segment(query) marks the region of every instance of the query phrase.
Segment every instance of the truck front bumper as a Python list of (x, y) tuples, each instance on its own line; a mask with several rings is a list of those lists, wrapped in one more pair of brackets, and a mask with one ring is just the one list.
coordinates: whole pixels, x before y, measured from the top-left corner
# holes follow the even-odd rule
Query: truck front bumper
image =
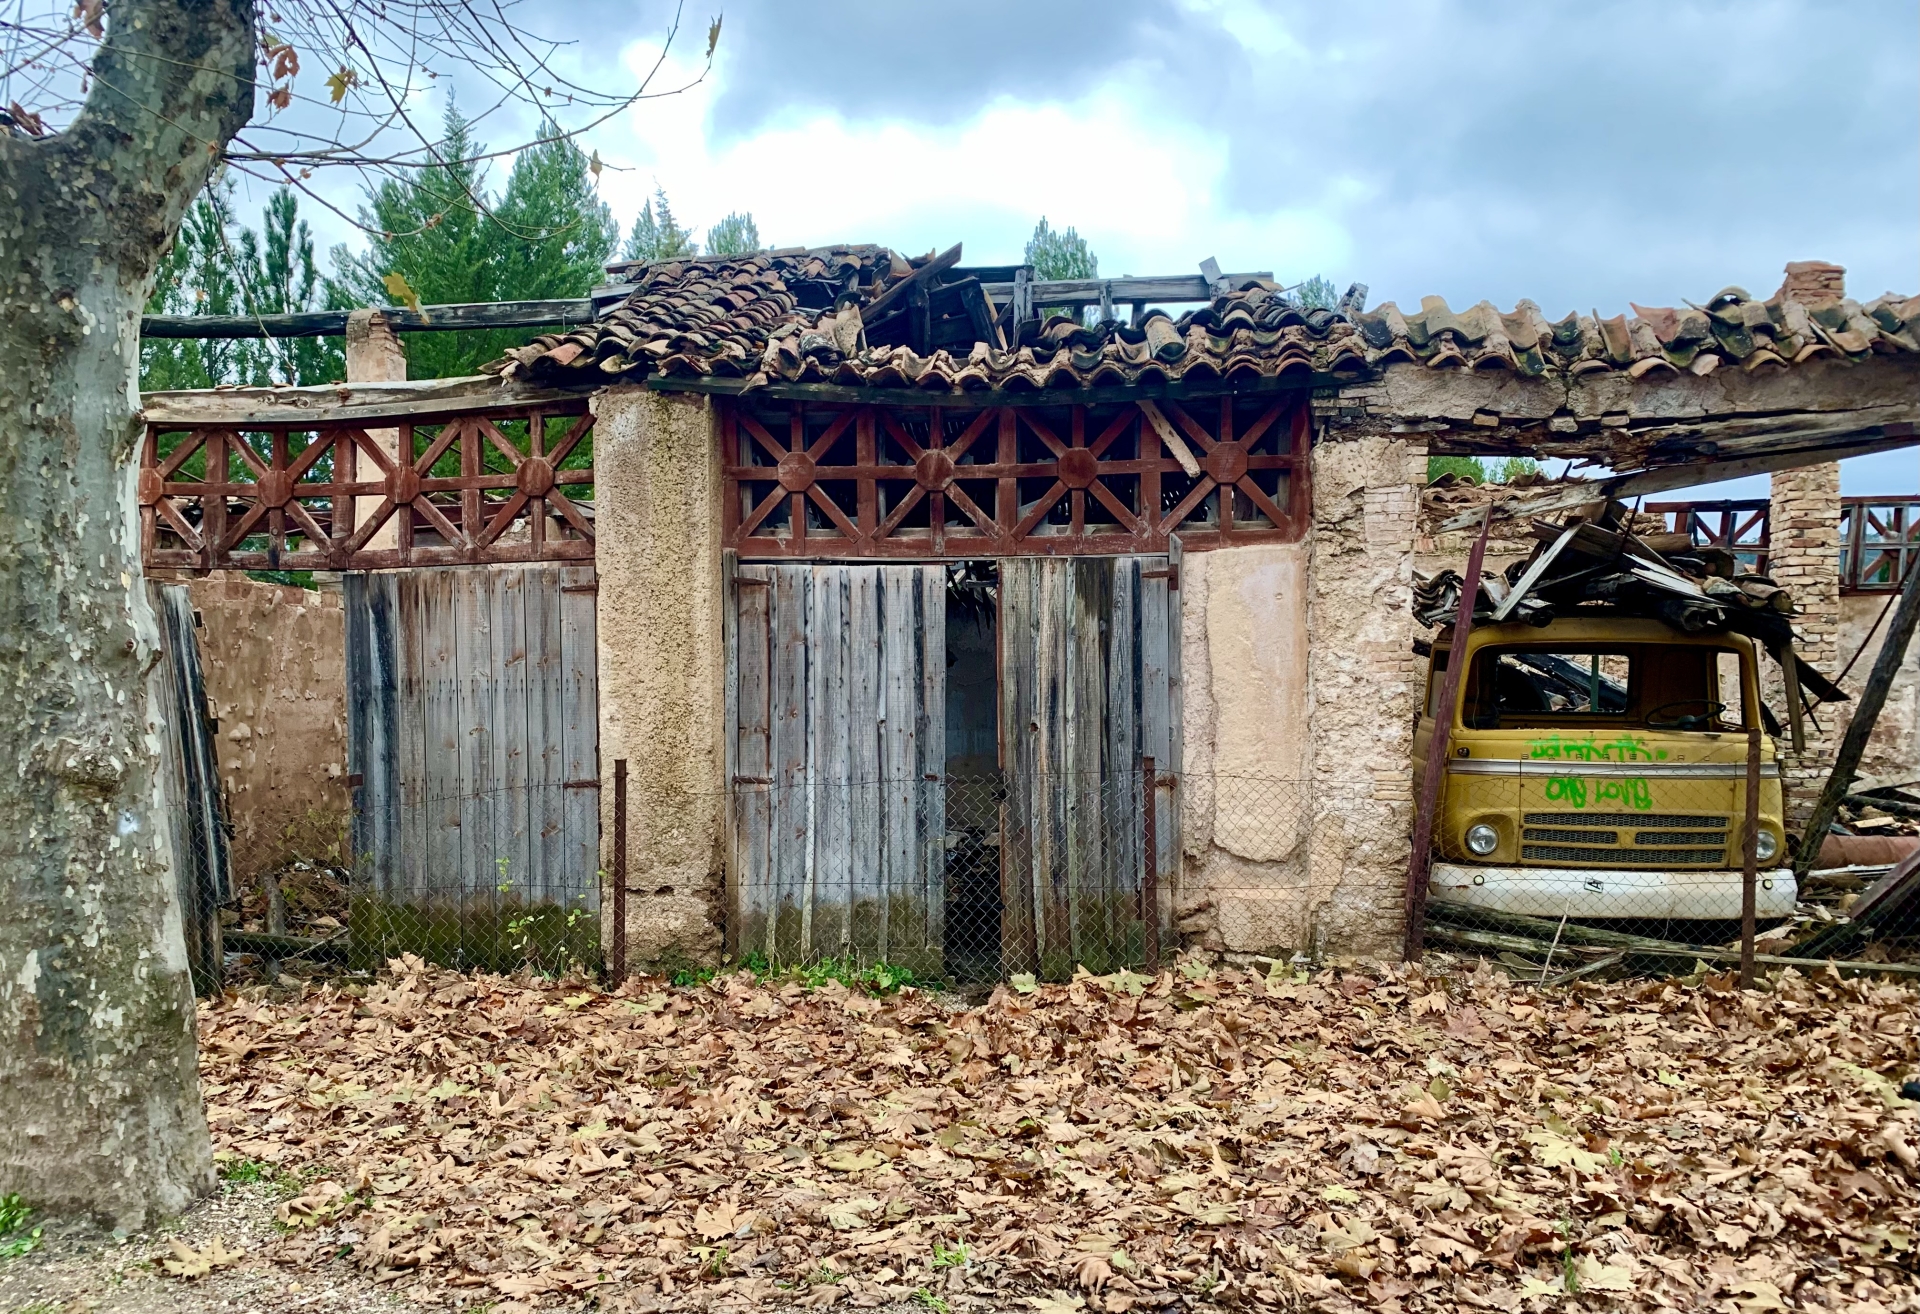
[[(1487, 866), (1434, 863), (1429, 886), (1433, 898), (1453, 904), (1538, 917), (1734, 920), (1742, 915), (1742, 872), (1725, 870), (1693, 871)], [(1756, 916), (1763, 919), (1782, 918), (1793, 913), (1798, 889), (1791, 869), (1761, 870), (1756, 881)]]

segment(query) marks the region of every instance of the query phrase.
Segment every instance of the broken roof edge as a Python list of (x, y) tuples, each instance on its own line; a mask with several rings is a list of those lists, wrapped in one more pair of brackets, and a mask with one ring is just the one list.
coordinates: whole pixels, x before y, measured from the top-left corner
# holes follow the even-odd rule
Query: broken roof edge
[(150, 425), (338, 423), (363, 417), (379, 418), (413, 414), (444, 414), (585, 401), (592, 388), (539, 386), (484, 374), (440, 379), (160, 391), (141, 394), (140, 420)]

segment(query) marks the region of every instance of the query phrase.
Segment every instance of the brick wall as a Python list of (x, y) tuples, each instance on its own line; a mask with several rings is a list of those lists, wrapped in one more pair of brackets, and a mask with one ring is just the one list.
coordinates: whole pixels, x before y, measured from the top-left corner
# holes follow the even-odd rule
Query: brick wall
[[(1826, 463), (1777, 473), (1772, 476), (1770, 542), (1772, 578), (1791, 591), (1799, 611), (1794, 619), (1797, 655), (1831, 677), (1846, 658), (1840, 651), (1839, 540), (1840, 478), (1838, 463)], [(1846, 722), (1846, 708), (1817, 710), (1807, 724), (1806, 752), (1794, 755), (1783, 737), (1782, 746), (1789, 824), (1803, 822), (1824, 782)], [(1784, 690), (1777, 665), (1765, 663), (1763, 687), (1768, 703), (1785, 719)]]

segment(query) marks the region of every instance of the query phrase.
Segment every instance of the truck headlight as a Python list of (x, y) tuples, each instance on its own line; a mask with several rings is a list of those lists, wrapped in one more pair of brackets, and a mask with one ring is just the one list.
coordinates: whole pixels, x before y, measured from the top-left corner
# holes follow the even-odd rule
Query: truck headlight
[(1759, 862), (1769, 862), (1779, 853), (1779, 842), (1773, 832), (1767, 829), (1761, 829), (1757, 835), (1755, 845), (1756, 857)]
[(1484, 856), (1491, 854), (1498, 847), (1499, 839), (1497, 831), (1489, 825), (1483, 823), (1472, 826), (1465, 832), (1465, 842), (1468, 849), (1475, 855)]

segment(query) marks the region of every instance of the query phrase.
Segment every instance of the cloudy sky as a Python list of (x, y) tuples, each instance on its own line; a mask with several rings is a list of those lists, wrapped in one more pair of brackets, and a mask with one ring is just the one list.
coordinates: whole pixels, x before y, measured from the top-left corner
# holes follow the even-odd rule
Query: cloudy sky
[[(1911, 0), (1644, 0), (1525, 4), (1381, 0), (1363, 6), (1269, 0), (995, 0), (939, 5), (865, 0), (728, 0), (713, 74), (685, 95), (647, 102), (589, 139), (611, 166), (601, 186), (625, 223), (657, 182), (696, 229), (734, 209), (750, 210), (774, 245), (870, 240), (915, 252), (963, 241), (970, 264), (1015, 260), (1038, 215), (1087, 235), (1106, 274), (1185, 272), (1211, 254), (1226, 268), (1369, 284), (1371, 301), (1537, 302), (1549, 315), (1704, 300), (1729, 283), (1770, 294), (1790, 258), (1842, 262), (1854, 295), (1920, 291), (1920, 7)], [(547, 10), (587, 76), (604, 84), (651, 65), (672, 7), (657, 0), (589, 0)], [(696, 67), (708, 11), (691, 9), (660, 86)], [(514, 125), (488, 125), (500, 142)]]

